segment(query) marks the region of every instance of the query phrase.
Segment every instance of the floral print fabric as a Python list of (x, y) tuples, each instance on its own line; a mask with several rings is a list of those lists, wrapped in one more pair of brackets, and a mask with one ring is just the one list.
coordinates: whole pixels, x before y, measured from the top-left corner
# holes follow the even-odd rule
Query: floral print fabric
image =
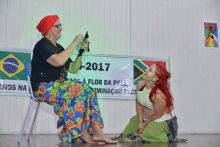
[(86, 84), (82, 82), (75, 79), (64, 79), (62, 76), (59, 80), (53, 81), (49, 83), (44, 82), (39, 84), (38, 91), (34, 91), (35, 98), (50, 105), (54, 106), (54, 113), (60, 117), (57, 123), (57, 128), (63, 127), (59, 137), (60, 141), (68, 141), (68, 133), (70, 132), (72, 140), (77, 140), (83, 133), (83, 122), (86, 121), (86, 125), (89, 132), (92, 137), (93, 133), (91, 122), (101, 125), (99, 127), (104, 128), (103, 120), (101, 116), (99, 107), (98, 103), (97, 94), (93, 88)]

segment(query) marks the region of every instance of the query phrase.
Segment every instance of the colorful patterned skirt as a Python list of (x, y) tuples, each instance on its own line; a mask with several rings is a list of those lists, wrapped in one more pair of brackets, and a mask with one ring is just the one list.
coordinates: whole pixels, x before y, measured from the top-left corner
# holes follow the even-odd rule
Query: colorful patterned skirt
[(104, 128), (103, 119), (102, 119), (98, 103), (97, 94), (94, 89), (85, 83), (78, 81), (75, 79), (68, 79), (64, 80), (60, 80), (52, 81), (49, 83), (44, 82), (39, 84), (38, 91), (34, 91), (34, 96), (39, 100), (53, 106), (54, 108), (54, 113), (60, 117), (57, 123), (57, 129), (62, 128), (59, 138), (62, 141), (68, 141), (68, 133), (70, 132), (73, 141), (78, 140), (83, 133), (83, 122), (87, 121), (86, 122), (86, 126), (92, 137), (93, 133), (91, 122), (99, 124), (101, 128)]

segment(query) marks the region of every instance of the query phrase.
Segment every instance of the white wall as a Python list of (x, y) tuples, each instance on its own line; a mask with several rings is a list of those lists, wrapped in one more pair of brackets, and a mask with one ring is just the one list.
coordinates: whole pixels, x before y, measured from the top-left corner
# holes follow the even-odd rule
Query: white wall
[[(34, 45), (42, 37), (37, 31), (36, 26), (43, 17), (50, 14), (58, 14), (61, 21), (64, 25), (61, 39), (58, 42), (66, 48), (74, 38), (76, 34), (89, 31), (91, 46), (91, 53), (136, 56), (161, 57), (171, 57), (171, 91), (175, 98), (174, 105), (179, 124), (179, 133), (220, 133), (220, 107), (219, 109), (220, 100), (218, 96), (220, 92), (218, 77), (220, 71), (218, 67), (220, 51), (216, 50), (208, 50), (203, 48), (203, 21), (206, 20), (220, 22), (218, 15), (220, 11), (220, 2), (216, 0), (115, 0), (67, 0), (63, 2), (59, 0), (0, 0), (0, 47), (9, 47), (33, 49)], [(132, 116), (136, 114), (134, 100), (115, 100), (99, 99), (99, 102), (105, 126), (104, 133), (118, 134), (122, 131)], [(15, 96), (0, 96), (0, 134), (19, 134), (25, 116), (29, 101), (29, 97)], [(53, 107), (45, 104), (41, 104), (33, 134), (56, 134), (60, 131), (55, 129), (58, 117), (53, 113)], [(29, 131), (31, 119), (32, 119), (36, 108), (36, 103), (34, 103), (25, 133)]]

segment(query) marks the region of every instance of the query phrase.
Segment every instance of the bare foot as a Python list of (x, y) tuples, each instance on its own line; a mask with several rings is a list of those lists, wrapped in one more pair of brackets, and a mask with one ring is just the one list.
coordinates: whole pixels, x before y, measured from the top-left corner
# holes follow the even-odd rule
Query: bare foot
[[(84, 139), (83, 141), (90, 144), (98, 144), (98, 143), (92, 140), (86, 140)], [(81, 138), (82, 138), (82, 137), (81, 136)]]
[(85, 132), (81, 137), (86, 143), (97, 144), (97, 142), (93, 141), (93, 140), (89, 134), (88, 136)]
[(92, 140), (93, 141), (86, 141), (86, 143), (93, 144), (98, 144), (98, 143)]
[(99, 142), (103, 142), (111, 144), (114, 144), (118, 142), (116, 141), (114, 141), (110, 139), (105, 135), (95, 136), (94, 134), (93, 139), (94, 141)]

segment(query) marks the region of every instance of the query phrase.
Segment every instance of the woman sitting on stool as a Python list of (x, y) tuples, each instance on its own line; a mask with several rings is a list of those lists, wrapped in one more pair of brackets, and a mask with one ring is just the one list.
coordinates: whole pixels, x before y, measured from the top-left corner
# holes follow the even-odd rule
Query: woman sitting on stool
[[(99, 107), (98, 103), (97, 94), (93, 88), (82, 82), (75, 79), (67, 79), (67, 71), (73, 74), (76, 74), (80, 66), (83, 53), (87, 51), (88, 47), (88, 42), (83, 42), (84, 38), (82, 34), (77, 35), (71, 44), (65, 49), (56, 42), (61, 36), (62, 26), (57, 15), (53, 15), (51, 16), (47, 16), (42, 19), (36, 28), (42, 33), (43, 38), (37, 42), (34, 48), (33, 53), (33, 58), (31, 63), (32, 67), (31, 78), (31, 82), (35, 97), (39, 100), (53, 106), (54, 108), (54, 113), (60, 117), (57, 123), (57, 128), (63, 127), (59, 137), (60, 141), (67, 141), (69, 132), (71, 135), (73, 141), (80, 138), (90, 143), (95, 143), (95, 141), (100, 141), (108, 143), (116, 143), (116, 141), (113, 141), (106, 136), (101, 130), (104, 126)], [(76, 46), (82, 42), (82, 47), (81, 51), (78, 55), (74, 62), (69, 58), (76, 47)]]

